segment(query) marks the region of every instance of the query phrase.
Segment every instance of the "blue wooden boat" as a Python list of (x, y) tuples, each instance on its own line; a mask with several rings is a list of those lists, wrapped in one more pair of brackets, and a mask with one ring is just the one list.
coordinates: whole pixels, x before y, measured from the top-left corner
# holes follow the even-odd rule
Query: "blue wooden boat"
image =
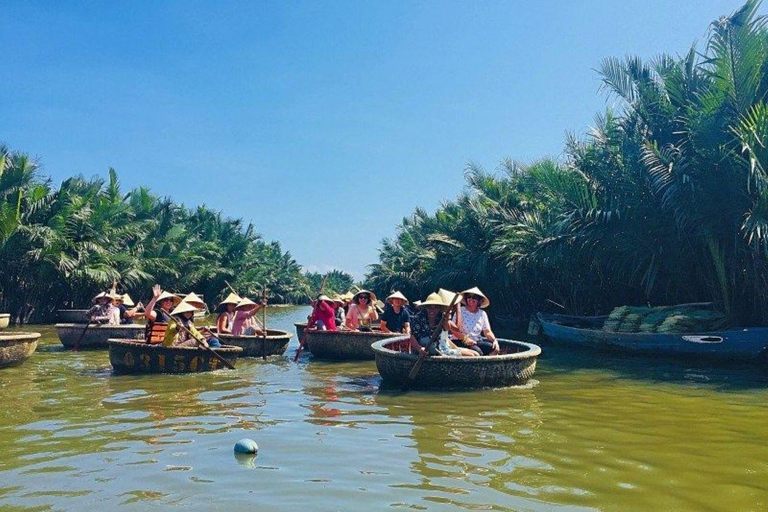
[(610, 332), (602, 330), (602, 325), (608, 316), (595, 316), (587, 317), (540, 313), (537, 315), (543, 334), (551, 341), (577, 347), (583, 347), (659, 356), (697, 357), (733, 361), (751, 361), (757, 359), (768, 360), (768, 327), (755, 327), (699, 333), (640, 333)]

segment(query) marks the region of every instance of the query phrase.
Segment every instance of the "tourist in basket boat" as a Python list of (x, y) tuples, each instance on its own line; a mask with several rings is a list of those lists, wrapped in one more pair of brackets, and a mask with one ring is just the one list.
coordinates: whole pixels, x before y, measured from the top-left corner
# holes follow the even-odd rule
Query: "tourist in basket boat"
[(386, 297), (387, 305), (384, 312), (380, 318), (381, 332), (390, 333), (388, 332), (410, 334), (410, 314), (406, 306), (408, 302), (407, 298), (401, 292), (397, 291)]
[(254, 317), (257, 312), (267, 304), (258, 304), (247, 298), (242, 298), (235, 307), (235, 312), (230, 333), (235, 336), (245, 335), (249, 336), (256, 335), (260, 336), (264, 334), (263, 330)]
[(441, 333), (442, 340), (437, 343), (431, 343), (431, 337), (436, 327), (442, 324), (443, 318), (443, 311), (447, 305), (438, 293), (432, 293), (423, 301), (419, 305), (419, 313), (411, 318), (411, 333), (410, 342), (412, 349), (420, 354), (439, 355), (476, 357), (478, 353), (470, 349), (455, 346)]
[(354, 295), (350, 306), (346, 316), (346, 327), (352, 330), (371, 331), (371, 326), (374, 321), (378, 320), (378, 314), (373, 304), (377, 299), (375, 294), (367, 290), (360, 290)]
[(132, 300), (128, 293), (121, 295), (117, 295), (113, 302), (114, 306), (118, 308), (119, 312), (120, 322), (121, 325), (129, 325), (134, 323), (134, 317), (138, 315), (140, 310), (144, 305), (140, 302), (137, 306)]
[(310, 327), (322, 330), (336, 331), (336, 313), (335, 302), (329, 297), (327, 295), (321, 294), (314, 303), (312, 315), (312, 323)]
[(197, 310), (201, 311), (205, 311), (207, 308), (207, 306), (203, 299), (196, 295), (195, 293), (191, 292), (186, 295), (182, 298), (182, 302), (186, 302), (194, 306)]
[(153, 296), (146, 308), (144, 314), (149, 326), (155, 323), (168, 323), (171, 318), (171, 310), (181, 302), (181, 298), (174, 294), (162, 290), (158, 283), (153, 288)]
[(344, 325), (346, 320), (346, 311), (344, 307), (344, 302), (342, 296), (335, 294), (333, 297), (335, 317), (335, 326), (339, 327)]
[(193, 319), (195, 311), (199, 309), (189, 303), (181, 301), (178, 305), (171, 313), (171, 320), (166, 330), (163, 345), (167, 346), (182, 347), (196, 347), (201, 344), (215, 348), (221, 346), (220, 341), (209, 332), (202, 333), (195, 328)]
[(219, 314), (217, 320), (217, 334), (231, 334), (234, 321), (235, 311), (237, 305), (242, 299), (234, 293), (230, 293), (223, 301), (218, 304), (217, 311)]
[(495, 335), (492, 331), (487, 314), (484, 310), (491, 302), (476, 286), (472, 288), (461, 292), (462, 297), (460, 313), (457, 318), (455, 334), (458, 343), (476, 352), (481, 355), (499, 354), (499, 345)]
[(93, 298), (94, 305), (85, 313), (89, 323), (112, 325), (120, 325), (120, 312), (118, 308), (113, 305), (113, 302), (118, 295), (112, 292), (102, 292)]

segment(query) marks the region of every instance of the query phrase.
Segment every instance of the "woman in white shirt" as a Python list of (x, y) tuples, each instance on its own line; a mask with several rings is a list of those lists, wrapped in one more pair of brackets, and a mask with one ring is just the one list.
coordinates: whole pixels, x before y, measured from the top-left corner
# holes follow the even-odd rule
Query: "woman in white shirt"
[(458, 335), (458, 340), (468, 348), (475, 351), (481, 355), (488, 355), (499, 354), (499, 345), (495, 335), (491, 329), (488, 317), (484, 310), (490, 303), (489, 299), (475, 286), (474, 288), (461, 292), (462, 298), (462, 306), (457, 319)]

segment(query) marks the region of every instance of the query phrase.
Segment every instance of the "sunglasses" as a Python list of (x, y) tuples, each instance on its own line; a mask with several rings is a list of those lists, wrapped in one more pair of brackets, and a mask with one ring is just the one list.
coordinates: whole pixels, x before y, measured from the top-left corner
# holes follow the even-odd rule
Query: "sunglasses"
[(478, 296), (474, 295), (466, 295), (465, 298), (467, 300), (475, 300), (479, 301), (482, 299)]
[(371, 298), (368, 296), (361, 295), (360, 297), (359, 295), (359, 299), (363, 299), (368, 300)]

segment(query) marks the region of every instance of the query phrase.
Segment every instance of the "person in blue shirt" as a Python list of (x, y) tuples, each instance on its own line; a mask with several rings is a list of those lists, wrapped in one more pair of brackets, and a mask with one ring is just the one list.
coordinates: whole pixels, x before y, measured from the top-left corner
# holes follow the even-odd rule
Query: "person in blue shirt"
[(387, 333), (389, 332), (410, 334), (410, 314), (406, 306), (408, 302), (407, 298), (401, 292), (397, 291), (387, 297), (387, 306), (384, 312), (380, 317), (380, 325), (381, 331)]

